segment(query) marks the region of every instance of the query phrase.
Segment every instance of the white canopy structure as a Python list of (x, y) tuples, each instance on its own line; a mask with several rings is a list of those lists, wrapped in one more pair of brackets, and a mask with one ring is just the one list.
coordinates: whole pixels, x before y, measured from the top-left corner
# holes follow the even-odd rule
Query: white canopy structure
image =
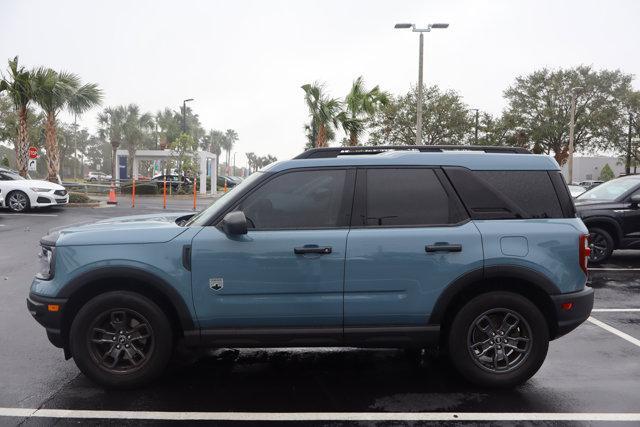
[[(206, 182), (208, 171), (207, 163), (210, 159), (210, 168), (211, 194), (215, 194), (217, 187), (216, 155), (206, 151), (196, 151), (199, 166), (198, 175), (199, 193), (203, 195), (207, 194), (206, 187)], [(171, 150), (137, 150), (135, 156), (135, 160), (133, 164), (132, 176), (138, 176), (139, 164), (140, 161), (165, 161), (177, 155)], [(128, 158), (129, 155), (127, 150), (116, 150), (116, 174), (115, 179), (120, 181), (121, 175), (121, 167), (126, 166), (126, 164), (121, 165), (120, 158)]]

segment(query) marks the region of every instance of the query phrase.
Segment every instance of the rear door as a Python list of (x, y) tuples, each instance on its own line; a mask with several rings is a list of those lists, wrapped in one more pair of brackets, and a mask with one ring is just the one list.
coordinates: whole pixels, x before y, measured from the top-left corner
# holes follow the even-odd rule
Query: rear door
[(374, 168), (358, 170), (352, 227), (348, 237), (345, 276), (345, 339), (352, 344), (374, 344), (378, 340), (387, 340), (383, 335), (389, 331), (397, 338), (406, 332), (417, 331), (425, 327), (437, 299), (448, 284), (468, 272), (475, 270), (481, 271), (483, 266), (483, 253), (480, 233), (468, 217), (451, 186), (440, 169), (410, 167), (406, 168)]

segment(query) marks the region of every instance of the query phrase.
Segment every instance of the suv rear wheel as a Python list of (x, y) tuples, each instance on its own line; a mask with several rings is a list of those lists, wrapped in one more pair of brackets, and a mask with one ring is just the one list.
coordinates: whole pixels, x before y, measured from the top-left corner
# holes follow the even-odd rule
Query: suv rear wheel
[(496, 387), (513, 387), (526, 381), (538, 371), (546, 356), (549, 338), (548, 326), (540, 310), (530, 301), (521, 295), (507, 292), (490, 292), (476, 297), (462, 307), (453, 320), (448, 338), (448, 346), (450, 357), (458, 371), (468, 380), (481, 386)]
[(610, 257), (614, 249), (614, 241), (610, 234), (605, 230), (598, 228), (589, 229), (589, 245), (591, 249), (589, 261), (593, 263), (601, 263)]
[(165, 369), (171, 357), (173, 348), (173, 335), (171, 326), (165, 314), (154, 302), (140, 294), (124, 291), (113, 291), (96, 296), (85, 304), (77, 314), (72, 324), (70, 334), (70, 349), (78, 368), (89, 378), (105, 387), (114, 388), (129, 388), (143, 385), (159, 377)]

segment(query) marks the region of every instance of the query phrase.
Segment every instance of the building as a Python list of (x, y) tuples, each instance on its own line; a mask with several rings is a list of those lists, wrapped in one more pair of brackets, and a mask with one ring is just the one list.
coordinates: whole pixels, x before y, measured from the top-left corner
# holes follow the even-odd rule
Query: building
[[(578, 182), (588, 180), (598, 180), (602, 169), (607, 163), (616, 177), (625, 173), (625, 164), (618, 157), (602, 156), (575, 156), (573, 164), (573, 182)], [(561, 167), (563, 175), (568, 182), (568, 163), (566, 163)]]

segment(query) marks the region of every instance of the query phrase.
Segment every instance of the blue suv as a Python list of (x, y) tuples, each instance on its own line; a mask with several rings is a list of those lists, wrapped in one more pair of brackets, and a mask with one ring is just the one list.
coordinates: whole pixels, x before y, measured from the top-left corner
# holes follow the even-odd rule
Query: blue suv
[(539, 369), (546, 356), (549, 341), (570, 332), (588, 318), (593, 305), (593, 290), (587, 286), (588, 230), (575, 213), (573, 202), (554, 159), (511, 147), (410, 146), (406, 147), (340, 147), (309, 150), (289, 161), (278, 162), (254, 174), (197, 215), (149, 215), (118, 218), (56, 231), (41, 239), (40, 271), (33, 281), (27, 303), (30, 312), (46, 329), (49, 339), (91, 379), (107, 387), (137, 387), (161, 376), (178, 344), (194, 347), (307, 347), (440, 348), (464, 377), (482, 386), (511, 387), (527, 380)]

